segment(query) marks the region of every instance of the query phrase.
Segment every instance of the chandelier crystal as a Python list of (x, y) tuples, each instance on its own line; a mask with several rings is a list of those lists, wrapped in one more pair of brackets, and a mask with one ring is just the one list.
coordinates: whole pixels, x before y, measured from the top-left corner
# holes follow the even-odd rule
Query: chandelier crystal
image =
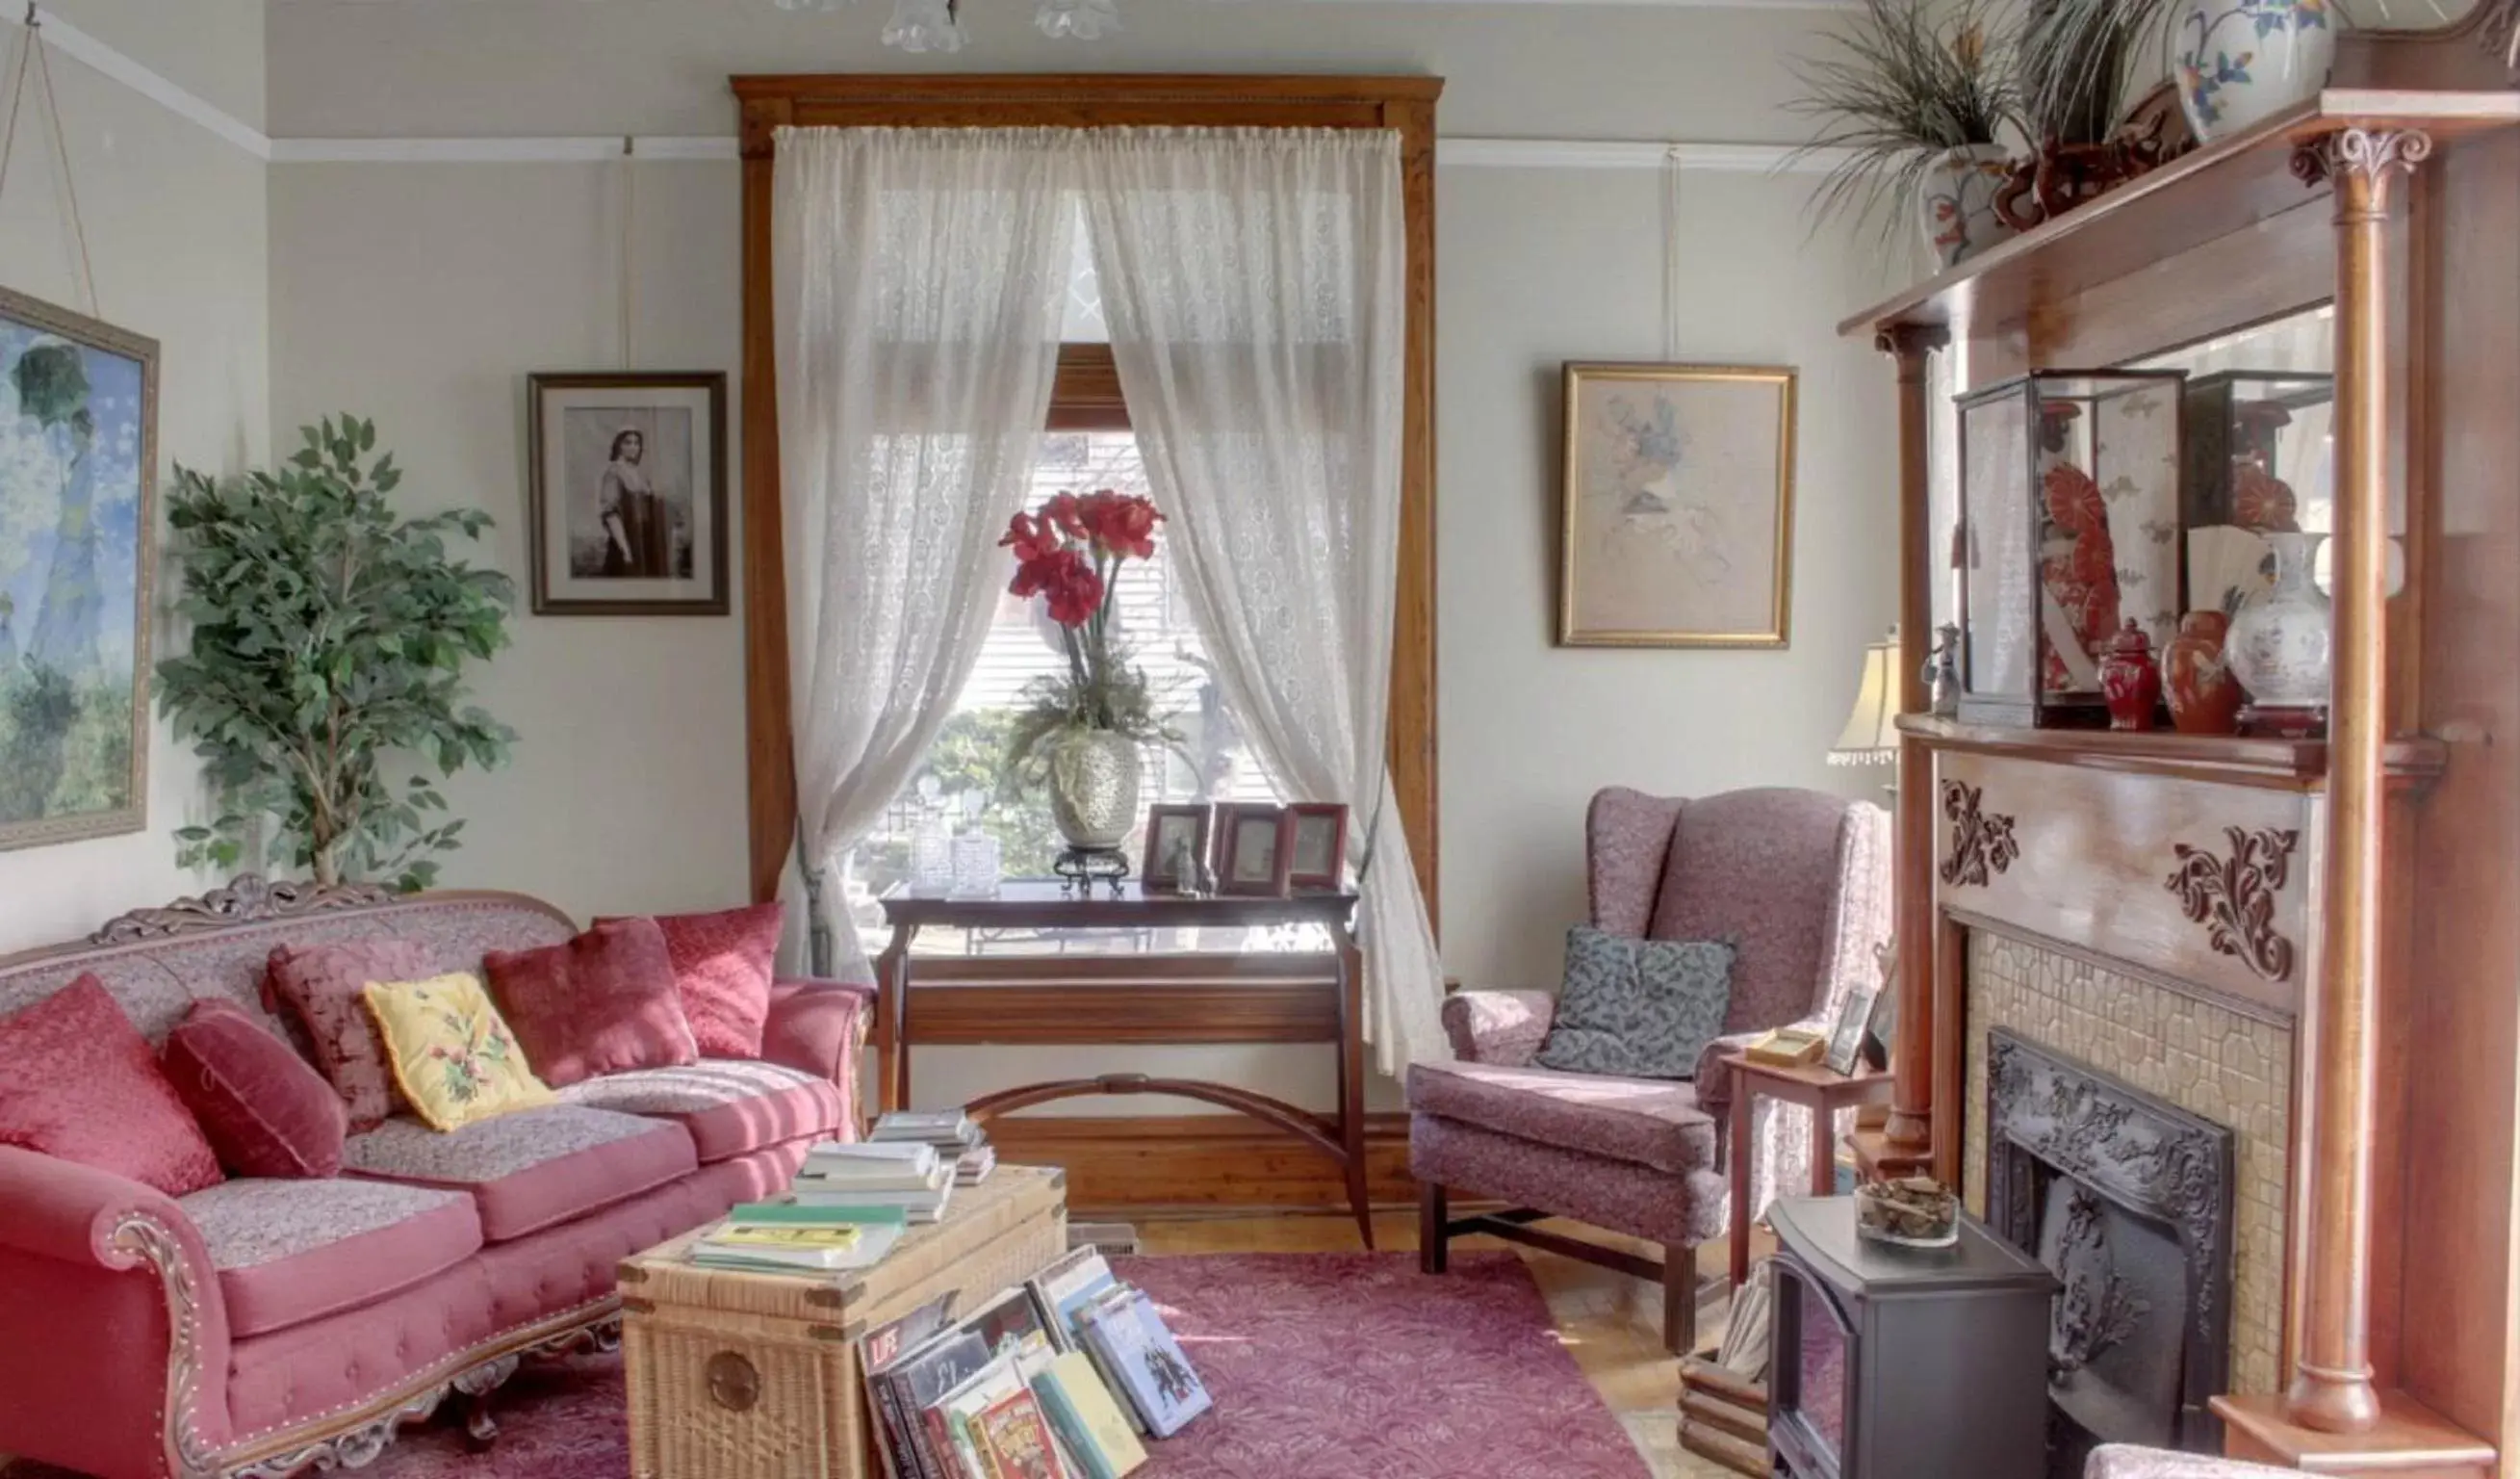
[[(912, 52), (957, 52), (969, 41), (968, 33), (960, 18), (960, 0), (895, 0), (892, 16), (881, 36), (885, 45)], [(1035, 26), (1046, 36), (1092, 41), (1109, 34), (1122, 26), (1115, 0), (1038, 0)], [(831, 12), (838, 8), (839, 0), (775, 0), (782, 10)]]

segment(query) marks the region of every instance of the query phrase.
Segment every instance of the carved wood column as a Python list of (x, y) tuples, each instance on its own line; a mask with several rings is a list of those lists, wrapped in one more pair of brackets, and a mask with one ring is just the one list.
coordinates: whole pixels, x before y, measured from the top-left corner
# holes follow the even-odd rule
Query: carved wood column
[(2333, 1432), (2366, 1432), (2381, 1416), (2370, 1362), (2372, 1129), (2377, 1067), (2372, 1013), (2380, 961), (2385, 807), (2383, 753), (2389, 730), (2386, 686), (2390, 273), (2386, 254), (2391, 183), (2430, 154), (2431, 140), (2422, 131), (2348, 128), (2303, 145), (2294, 162), (2298, 174), (2333, 185), (2338, 261), (2335, 324), (2334, 495), (2331, 576), (2333, 659), (2326, 786), (2330, 833), (2324, 855), (2319, 963), (2312, 1003), (2317, 1092), (2310, 1103), (2309, 1262), (2293, 1377), (2285, 1400), (2289, 1417), (2305, 1427)]
[[(1912, 736), (1902, 738), (1897, 775), (1894, 860), (1894, 925), (1899, 964), (1894, 1100), (1884, 1138), (1901, 1150), (1923, 1153), (1931, 1149), (1934, 1107), (1934, 1023), (1935, 901), (1932, 871), (1932, 756), (1925, 746)], [(1932, 638), (1928, 432), (1934, 411), (1926, 384), (1927, 355), (1948, 343), (1948, 331), (1939, 326), (1903, 324), (1883, 329), (1875, 347), (1895, 357), (1899, 390), (1900, 505), (1900, 712), (1922, 715), (1930, 705), (1923, 672)]]

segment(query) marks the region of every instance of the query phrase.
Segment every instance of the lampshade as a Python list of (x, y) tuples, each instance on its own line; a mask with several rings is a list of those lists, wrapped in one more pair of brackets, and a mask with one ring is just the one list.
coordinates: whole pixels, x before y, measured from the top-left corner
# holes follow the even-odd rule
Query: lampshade
[(1826, 757), (1831, 765), (1887, 764), (1896, 761), (1900, 738), (1894, 722), (1899, 712), (1899, 686), (1895, 670), (1900, 658), (1900, 643), (1895, 627), (1888, 635), (1866, 648), (1858, 694), (1845, 726)]

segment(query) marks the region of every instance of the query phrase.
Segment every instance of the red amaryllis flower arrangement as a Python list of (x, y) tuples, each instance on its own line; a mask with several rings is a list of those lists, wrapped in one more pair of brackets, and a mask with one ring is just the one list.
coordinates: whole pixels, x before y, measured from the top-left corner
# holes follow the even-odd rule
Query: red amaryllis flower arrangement
[(1126, 663), (1125, 647), (1111, 627), (1117, 578), (1125, 562), (1152, 558), (1156, 528), (1165, 518), (1148, 497), (1103, 489), (1083, 493), (1059, 492), (1032, 511), (1015, 513), (999, 544), (1012, 551), (1016, 567), (1009, 591), (1021, 598), (1041, 597), (1058, 630), (1068, 665), (1065, 674), (1038, 680), (1014, 734), (1014, 759), (1019, 763), (1052, 734), (1077, 729), (1101, 730), (1142, 738), (1164, 736), (1142, 671)]

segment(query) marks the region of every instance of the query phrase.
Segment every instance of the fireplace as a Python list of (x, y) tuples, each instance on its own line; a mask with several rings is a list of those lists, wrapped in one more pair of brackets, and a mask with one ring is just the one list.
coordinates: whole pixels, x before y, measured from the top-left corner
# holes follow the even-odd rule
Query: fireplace
[(2046, 1263), (2063, 1285), (2052, 1310), (2049, 1345), (2050, 1474), (2079, 1475), (2088, 1450), (2099, 1442), (2128, 1442), (2198, 1452), (2220, 1451), (2220, 1426), (2206, 1403), (2228, 1387), (2233, 1222), (2233, 1138), (2230, 1131), (1999, 1027), (1986, 1035), (1986, 1222), (1993, 1231)]

